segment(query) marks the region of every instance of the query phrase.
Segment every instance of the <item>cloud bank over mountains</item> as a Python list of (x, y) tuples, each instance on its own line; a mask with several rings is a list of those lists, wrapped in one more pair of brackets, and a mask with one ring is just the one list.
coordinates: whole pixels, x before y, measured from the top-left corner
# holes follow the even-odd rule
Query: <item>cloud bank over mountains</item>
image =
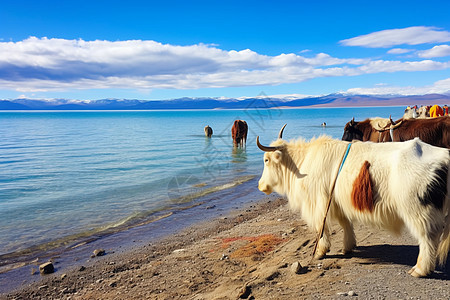
[(432, 85), (419, 87), (415, 86), (408, 86), (400, 87), (385, 85), (381, 84), (375, 87), (371, 88), (352, 88), (345, 91), (350, 94), (365, 95), (400, 95), (405, 96), (420, 95), (433, 94), (448, 93), (450, 90), (450, 78), (442, 80), (436, 82)]
[[(351, 47), (383, 48), (396, 47), (385, 52), (391, 55), (408, 55), (394, 59), (386, 59), (377, 57), (355, 58), (338, 58), (326, 53), (284, 53), (272, 56), (258, 53), (249, 49), (239, 50), (224, 50), (215, 45), (199, 44), (185, 46), (165, 44), (150, 40), (105, 41), (101, 40), (90, 41), (32, 37), (16, 42), (0, 42), (0, 89), (26, 93), (52, 91), (62, 91), (72, 89), (137, 89), (141, 90), (164, 89), (191, 89), (275, 85), (301, 82), (322, 77), (339, 77), (381, 73), (432, 71), (450, 69), (450, 46), (444, 43), (450, 42), (450, 32), (434, 27), (418, 26), (400, 29), (384, 30), (339, 41), (340, 46)], [(445, 93), (450, 91), (450, 77), (436, 82), (433, 86), (415, 88), (426, 93)], [(438, 44), (424, 50), (404, 49), (398, 45)], [(385, 93), (385, 87), (373, 87), (368, 89), (373, 93)], [(411, 87), (391, 87), (401, 93)]]
[(305, 107), (344, 107), (367, 106), (393, 106), (446, 104), (450, 103), (450, 94), (440, 94), (401, 96), (392, 96), (364, 95), (341, 93), (318, 96), (292, 95), (282, 95), (274, 96), (260, 95), (255, 97), (229, 98), (211, 98), (207, 97), (199, 98), (183, 98), (167, 100), (155, 100), (151, 101), (139, 100), (115, 99), (87, 100), (55, 99), (40, 100), (28, 99), (0, 100), (0, 110), (139, 110), (198, 109), (273, 109)]

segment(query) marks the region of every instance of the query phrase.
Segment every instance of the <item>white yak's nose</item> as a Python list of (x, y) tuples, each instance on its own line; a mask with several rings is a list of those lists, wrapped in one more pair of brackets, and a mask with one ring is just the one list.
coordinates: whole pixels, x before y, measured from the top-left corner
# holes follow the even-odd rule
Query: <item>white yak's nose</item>
[(260, 180), (258, 184), (258, 189), (262, 192), (263, 192), (268, 195), (271, 194), (272, 190), (266, 185), (268, 184), (266, 184)]

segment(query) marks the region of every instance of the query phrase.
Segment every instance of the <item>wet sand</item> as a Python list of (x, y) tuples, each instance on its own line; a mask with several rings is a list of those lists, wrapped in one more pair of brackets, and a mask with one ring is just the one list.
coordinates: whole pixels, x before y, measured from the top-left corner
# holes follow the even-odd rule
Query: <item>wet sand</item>
[(450, 299), (450, 266), (439, 269), (429, 278), (415, 279), (406, 273), (415, 263), (418, 252), (416, 242), (407, 234), (396, 237), (387, 232), (360, 226), (354, 227), (359, 245), (351, 256), (341, 255), (342, 231), (338, 225), (333, 225), (332, 248), (326, 258), (319, 261), (310, 261), (315, 235), (299, 218), (298, 214), (291, 212), (282, 198), (267, 198), (260, 202), (234, 211), (229, 215), (196, 225), (154, 243), (135, 247), (124, 251), (116, 249), (106, 249), (106, 255), (80, 261), (78, 265), (60, 272), (39, 277), (38, 282), (22, 286), (16, 291), (1, 295), (1, 299), (347, 299)]

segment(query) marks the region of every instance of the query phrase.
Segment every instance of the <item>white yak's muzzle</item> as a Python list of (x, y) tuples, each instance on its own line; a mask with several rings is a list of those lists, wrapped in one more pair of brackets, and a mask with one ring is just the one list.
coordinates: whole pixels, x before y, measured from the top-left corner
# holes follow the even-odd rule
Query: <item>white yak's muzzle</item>
[(272, 193), (272, 188), (260, 180), (258, 184), (258, 189), (262, 192), (263, 192), (268, 195)]

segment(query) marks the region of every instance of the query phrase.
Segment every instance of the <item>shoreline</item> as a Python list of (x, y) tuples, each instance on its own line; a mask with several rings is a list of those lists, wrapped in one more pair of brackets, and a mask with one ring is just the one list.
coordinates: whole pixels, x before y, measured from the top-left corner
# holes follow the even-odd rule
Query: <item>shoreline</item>
[(349, 295), (351, 299), (448, 299), (450, 295), (450, 264), (448, 259), (446, 268), (439, 268), (430, 277), (418, 279), (406, 274), (417, 258), (418, 244), (406, 233), (399, 237), (393, 236), (388, 232), (355, 225), (358, 246), (352, 255), (344, 256), (341, 252), (343, 232), (337, 223), (332, 226), (332, 245), (330, 253), (321, 261), (310, 260), (316, 235), (301, 220), (298, 214), (290, 211), (285, 199), (278, 197), (265, 197), (264, 200), (235, 209), (228, 214), (190, 227), (153, 243), (123, 250), (119, 249), (88, 261), (81, 261), (70, 270), (42, 276), (38, 282), (23, 286), (6, 294), (0, 294), (0, 299), (166, 299), (341, 299)]
[(157, 214), (145, 222), (141, 222), (130, 227), (119, 228), (120, 230), (110, 232), (106, 234), (89, 236), (75, 242), (23, 256), (6, 258), (5, 263), (0, 269), (0, 294), (6, 293), (19, 287), (40, 280), (39, 265), (52, 260), (56, 271), (60, 273), (79, 265), (80, 261), (90, 261), (94, 249), (105, 249), (107, 253), (123, 252), (135, 248), (156, 243), (182, 231), (186, 228), (218, 219), (225, 215), (231, 214), (239, 209), (262, 201), (266, 196), (257, 190), (257, 177), (253, 175), (251, 179), (227, 189), (222, 189), (206, 194), (183, 206), (173, 208)]
[[(200, 240), (231, 228), (241, 223), (254, 218), (261, 212), (276, 208), (286, 203), (286, 201), (276, 197), (265, 196), (255, 202), (249, 201), (244, 207), (238, 208), (236, 207), (223, 216), (218, 216), (212, 219), (197, 223), (173, 233), (157, 238), (153, 241), (145, 244), (140, 243), (136, 241), (135, 245), (116, 245), (116, 248), (110, 248), (106, 249), (106, 256), (91, 257), (91, 253), (84, 252), (85, 256), (83, 260), (79, 259), (73, 264), (64, 268), (60, 268), (59, 256), (54, 256), (48, 260), (53, 261), (55, 266), (55, 273), (45, 275), (41, 275), (37, 271), (39, 263), (43, 263), (43, 261), (35, 261), (35, 264), (31, 267), (33, 279), (4, 291), (0, 291), (0, 299), (28, 299), (37, 296), (34, 292), (35, 289), (42, 290), (38, 288), (49, 284), (49, 282), (55, 283), (63, 276), (67, 279), (65, 283), (76, 284), (77, 278), (77, 274), (80, 269), (88, 268), (92, 270), (105, 268), (105, 266), (114, 265), (110, 261), (124, 261), (132, 257), (142, 263), (148, 260), (148, 253), (152, 253), (149, 258), (152, 258), (167, 255), (181, 246), (187, 246)], [(16, 278), (10, 278), (9, 282), (4, 279), (2, 283), (3, 289), (6, 285), (11, 287), (11, 283), (16, 282)], [(96, 277), (93, 273), (89, 275)]]

